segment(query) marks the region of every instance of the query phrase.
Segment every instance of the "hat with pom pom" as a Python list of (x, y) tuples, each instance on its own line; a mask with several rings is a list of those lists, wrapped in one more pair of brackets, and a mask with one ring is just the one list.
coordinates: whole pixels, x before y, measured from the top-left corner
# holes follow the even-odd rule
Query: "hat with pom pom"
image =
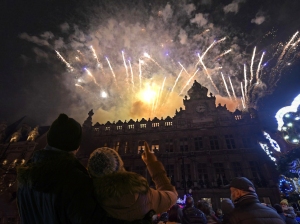
[(88, 168), (89, 172), (92, 176), (97, 177), (112, 173), (118, 171), (124, 171), (123, 162), (118, 153), (113, 149), (107, 147), (103, 147), (95, 150), (91, 153), (88, 163)]
[(70, 118), (65, 114), (60, 114), (58, 118), (53, 122), (47, 134), (47, 142), (49, 146), (65, 151), (73, 151), (79, 148), (81, 142), (82, 136), (82, 129), (80, 124), (72, 118)]

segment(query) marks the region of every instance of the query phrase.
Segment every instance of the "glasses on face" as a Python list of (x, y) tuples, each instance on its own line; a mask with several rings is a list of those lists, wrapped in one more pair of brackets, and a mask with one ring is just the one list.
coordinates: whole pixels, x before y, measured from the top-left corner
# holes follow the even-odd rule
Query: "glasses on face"
[(281, 204), (281, 206), (288, 206), (285, 204)]

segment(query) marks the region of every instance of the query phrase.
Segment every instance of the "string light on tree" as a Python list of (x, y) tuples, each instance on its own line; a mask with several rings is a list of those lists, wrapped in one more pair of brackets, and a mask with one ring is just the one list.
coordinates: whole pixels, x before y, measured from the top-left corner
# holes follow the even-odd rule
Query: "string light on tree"
[(293, 182), (290, 178), (284, 177), (286, 176), (281, 175), (279, 181), (279, 187), (280, 191), (286, 195), (288, 195), (293, 192), (295, 191), (295, 187)]

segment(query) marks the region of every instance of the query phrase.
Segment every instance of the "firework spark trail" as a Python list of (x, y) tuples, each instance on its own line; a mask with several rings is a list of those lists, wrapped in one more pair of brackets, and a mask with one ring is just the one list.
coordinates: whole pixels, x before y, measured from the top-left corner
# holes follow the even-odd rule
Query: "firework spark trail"
[(55, 51), (57, 55), (61, 60), (63, 63), (64, 61), (64, 63), (72, 73), (74, 70), (74, 68), (70, 65), (71, 64), (67, 62), (58, 51), (55, 50)]
[(249, 84), (251, 87), (251, 83), (253, 78), (253, 65), (255, 56), (256, 46), (253, 51), (252, 59), (251, 60), (250, 72), (251, 74)]
[(241, 97), (241, 100), (243, 108), (244, 110), (246, 108), (245, 103), (243, 99), (243, 97)]
[(191, 77), (190, 77), (185, 86), (184, 86), (179, 94), (180, 96), (184, 90), (189, 84), (191, 80), (192, 80), (199, 70), (199, 67)]
[(259, 73), (261, 65), (265, 52), (263, 52), (260, 60), (258, 66), (256, 74), (256, 82), (258, 85), (260, 80), (259, 77)]
[(216, 60), (231, 52), (233, 50), (230, 49), (228, 50), (214, 58), (213, 60)]
[(126, 81), (127, 87), (129, 84), (129, 80), (128, 82), (129, 79), (128, 68), (125, 60), (124, 51), (122, 51), (122, 56), (124, 64), (124, 65), (126, 72)]
[(155, 112), (160, 101), (161, 96), (163, 91), (166, 79), (166, 76), (164, 79), (161, 87), (158, 94), (155, 107), (154, 112)]
[(200, 58), (200, 54), (199, 53), (197, 54), (199, 58), (198, 62), (196, 63), (195, 67), (195, 69), (200, 62), (201, 62), (202, 58), (204, 58), (204, 57), (209, 50), (215, 45), (216, 41), (214, 41), (206, 50)]
[(229, 77), (229, 81), (232, 89), (233, 95), (235, 99), (236, 102), (237, 100), (237, 99), (233, 85), (231, 79), (229, 75), (228, 79)]
[(190, 75), (183, 65), (179, 62), (178, 61), (179, 64), (185, 72), (189, 75)]
[(245, 99), (245, 95), (243, 89), (243, 84), (241, 81), (241, 86), (242, 96), (243, 108), (245, 108), (246, 100)]
[(185, 68), (182, 68), (176, 79), (174, 84), (170, 92), (171, 93), (172, 93), (180, 77), (180, 76), (182, 73), (184, 69)]
[(116, 81), (116, 76), (110, 63), (109, 59), (106, 57), (106, 59), (112, 73), (115, 83), (115, 84), (118, 88), (117, 79)]
[(290, 40), (285, 46), (280, 56), (279, 57), (277, 62), (280, 62), (285, 54), (287, 49), (288, 49), (292, 42), (296, 37), (298, 35), (299, 31), (297, 31), (292, 37)]
[(159, 63), (152, 58), (149, 54), (145, 52), (144, 54), (144, 58), (145, 57), (149, 59), (153, 62), (160, 68), (164, 70), (165, 70)]
[(245, 91), (244, 89), (245, 93), (246, 98), (247, 96), (247, 77), (246, 70), (247, 72), (246, 65), (245, 63), (244, 65), (244, 77), (245, 83), (244, 87)]
[(84, 69), (90, 77), (92, 77), (93, 80), (95, 84), (99, 86), (100, 88), (100, 86), (97, 82), (95, 78), (90, 71), (86, 68), (84, 68)]
[(139, 59), (139, 78), (140, 84), (140, 88), (141, 90), (142, 80), (142, 70), (141, 65), (142, 61), (143, 60)]
[(232, 98), (227, 86), (223, 73), (221, 71), (221, 75), (226, 89), (228, 95), (230, 99), (231, 101), (232, 99)]
[(134, 77), (132, 68), (130, 60), (128, 60), (129, 66), (130, 66), (131, 76), (132, 92), (133, 90), (134, 92)]
[(97, 62), (97, 66), (101, 68), (103, 68), (103, 67), (98, 58), (95, 50), (91, 44), (90, 49), (91, 49), (93, 53), (93, 57), (95, 58)]
[(202, 59), (203, 59), (203, 54), (200, 58), (200, 54), (198, 54), (199, 60), (205, 71), (207, 75), (207, 76), (210, 80), (213, 86), (217, 91), (218, 93), (219, 91), (219, 90), (213, 81), (204, 63)]

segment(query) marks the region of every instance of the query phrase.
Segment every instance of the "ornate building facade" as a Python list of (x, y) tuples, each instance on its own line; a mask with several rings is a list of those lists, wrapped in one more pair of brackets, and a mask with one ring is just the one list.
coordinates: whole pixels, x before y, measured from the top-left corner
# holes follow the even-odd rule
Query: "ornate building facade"
[(224, 188), (234, 176), (245, 176), (254, 182), (261, 201), (265, 203), (278, 203), (280, 199), (277, 182), (278, 178), (275, 165), (257, 143), (263, 140), (262, 129), (256, 111), (251, 108), (247, 113), (237, 110), (233, 113), (227, 110), (226, 106), (215, 105), (216, 98), (210, 93), (208, 97), (208, 90), (195, 81), (188, 93), (189, 97), (185, 96), (183, 102), (185, 109), (176, 110), (174, 117), (147, 119), (142, 119), (138, 121), (129, 120), (124, 122), (120, 121), (111, 123), (101, 124), (97, 123), (92, 126), (92, 111), (90, 111), (88, 119), (83, 123), (84, 135), (83, 143), (77, 155), (83, 163), (87, 163), (89, 155), (94, 149), (104, 146), (114, 148), (123, 158), (126, 170), (136, 172), (150, 179), (144, 164), (140, 157), (143, 147), (141, 140), (146, 140), (150, 145), (152, 150), (163, 163), (172, 182), (176, 187), (181, 197), (187, 193), (191, 193), (195, 199), (203, 198), (211, 202), (215, 208), (220, 207), (221, 198), (230, 198), (230, 190)]
[[(105, 124), (93, 123), (92, 119), (93, 111), (88, 112), (88, 117), (83, 124), (83, 140), (77, 156), (85, 166), (90, 154), (94, 149), (105, 146), (113, 148), (120, 154), (124, 162), (125, 169), (131, 171), (139, 173), (147, 178), (151, 185), (151, 180), (141, 157), (143, 149), (142, 140), (147, 140), (153, 152), (164, 165), (168, 175), (172, 182), (176, 187), (181, 198), (187, 193), (192, 194), (195, 200), (204, 199), (210, 201), (214, 208), (220, 208), (222, 198), (230, 198), (230, 191), (225, 187), (235, 176), (244, 176), (253, 181), (256, 187), (261, 202), (273, 204), (280, 202), (280, 194), (278, 188), (278, 175), (274, 163), (259, 146), (258, 142), (265, 140), (263, 136), (260, 122), (255, 109), (249, 109), (247, 113), (237, 110), (233, 113), (227, 110), (226, 106), (215, 105), (216, 98), (211, 94), (207, 95), (209, 90), (195, 81), (183, 100), (184, 109), (175, 110), (175, 116), (171, 117), (149, 119), (109, 122)], [(9, 127), (4, 124), (0, 125), (0, 150), (1, 154), (0, 161), (1, 168), (0, 199), (0, 223), (19, 223), (15, 197), (16, 187), (16, 176), (14, 168), (18, 164), (26, 162), (31, 156), (34, 151), (43, 148), (46, 144), (46, 133), (49, 127), (31, 127), (19, 121), (13, 133), (8, 132)]]

